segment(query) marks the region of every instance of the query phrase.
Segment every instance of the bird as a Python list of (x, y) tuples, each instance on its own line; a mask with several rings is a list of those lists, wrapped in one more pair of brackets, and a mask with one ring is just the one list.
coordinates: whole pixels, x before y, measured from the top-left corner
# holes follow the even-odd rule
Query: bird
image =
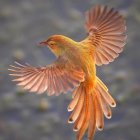
[(56, 57), (56, 59), (53, 63), (46, 66), (34, 67), (27, 63), (23, 64), (16, 62), (9, 67), (10, 74), (13, 78), (17, 85), (22, 87), (22, 88), (38, 94), (47, 93), (48, 96), (55, 95), (57, 96), (61, 94), (68, 93), (68, 91), (72, 91), (72, 99), (68, 106), (67, 110), (71, 113), (68, 119), (68, 123), (73, 123), (73, 129), (76, 133), (76, 140), (82, 140), (84, 135), (87, 129), (87, 140), (92, 140), (94, 136), (96, 130), (102, 131), (104, 127), (104, 116), (109, 120), (112, 116), (112, 112), (111, 107), (116, 107), (116, 102), (109, 92), (107, 86), (103, 83), (101, 79), (97, 77), (96, 70), (96, 66), (106, 65), (115, 60), (119, 55), (122, 52), (125, 45), (127, 36), (126, 33), (126, 23), (124, 17), (116, 10), (107, 6), (101, 5), (95, 5), (88, 10), (85, 14), (85, 29), (87, 33), (86, 38), (81, 41), (77, 42), (70, 38), (59, 34), (53, 35), (44, 40), (39, 43), (41, 47), (48, 47), (51, 51)]

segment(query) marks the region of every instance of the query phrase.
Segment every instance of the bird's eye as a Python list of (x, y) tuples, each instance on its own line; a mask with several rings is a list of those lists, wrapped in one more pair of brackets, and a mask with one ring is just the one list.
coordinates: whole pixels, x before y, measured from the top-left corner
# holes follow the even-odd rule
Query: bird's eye
[(55, 45), (56, 43), (54, 41), (50, 41), (48, 44), (51, 46)]

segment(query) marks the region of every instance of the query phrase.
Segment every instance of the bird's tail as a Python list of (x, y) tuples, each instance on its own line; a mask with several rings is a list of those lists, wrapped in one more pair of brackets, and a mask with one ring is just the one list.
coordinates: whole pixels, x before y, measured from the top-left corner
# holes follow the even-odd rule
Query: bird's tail
[(112, 115), (110, 107), (115, 107), (116, 105), (115, 101), (114, 100), (108, 92), (108, 89), (102, 81), (97, 77), (96, 78), (96, 85), (93, 91), (91, 92), (89, 92), (88, 86), (85, 86), (82, 82), (81, 85), (73, 92), (72, 96), (73, 100), (70, 103), (68, 107), (68, 111), (73, 111), (70, 116), (68, 120), (69, 123), (74, 123), (73, 130), (77, 132), (77, 140), (81, 140), (87, 128), (88, 130), (88, 140), (92, 140), (96, 127), (98, 130), (102, 130), (104, 126), (104, 118), (103, 114), (104, 114), (106, 118), (110, 119)]

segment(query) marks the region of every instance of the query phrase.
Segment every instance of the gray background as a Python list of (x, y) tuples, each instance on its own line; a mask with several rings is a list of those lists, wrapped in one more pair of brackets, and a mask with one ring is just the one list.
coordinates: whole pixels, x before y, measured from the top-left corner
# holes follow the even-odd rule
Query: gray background
[[(86, 35), (84, 28), (84, 12), (95, 4), (104, 4), (117, 9), (125, 16), (127, 23), (127, 32), (128, 36), (127, 43), (122, 54), (112, 63), (106, 66), (98, 67), (97, 70), (97, 74), (107, 85), (112, 95), (117, 100), (117, 107), (113, 109), (113, 118), (110, 120), (105, 119), (105, 126), (104, 131), (95, 133), (95, 140), (140, 140), (140, 123), (139, 119), (140, 113), (140, 66), (140, 4), (140, 0), (64, 0), (1, 0), (0, 3), (0, 140), (74, 140), (76, 135), (72, 131), (72, 125), (67, 125), (67, 119), (69, 115), (66, 109), (71, 99), (71, 93), (57, 97), (48, 97), (47, 94), (39, 95), (31, 94), (16, 87), (14, 82), (12, 83), (7, 70), (10, 64), (17, 60), (20, 62), (28, 62), (34, 66), (41, 65), (45, 65), (51, 63), (55, 58), (53, 54), (46, 48), (38, 48), (38, 42), (54, 34), (62, 34), (78, 41), (82, 40)], [(86, 140), (86, 134), (83, 139)]]

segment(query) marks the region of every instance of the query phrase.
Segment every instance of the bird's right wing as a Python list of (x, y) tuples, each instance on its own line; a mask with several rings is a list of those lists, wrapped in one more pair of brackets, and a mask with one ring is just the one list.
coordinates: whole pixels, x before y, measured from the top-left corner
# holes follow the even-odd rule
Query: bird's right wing
[(63, 57), (59, 57), (53, 64), (43, 67), (32, 67), (31, 65), (27, 64), (23, 65), (18, 63), (19, 62), (15, 62), (16, 65), (9, 65), (12, 67), (8, 70), (12, 72), (11, 73), (10, 75), (14, 77), (14, 81), (18, 82), (17, 85), (21, 86), (25, 89), (27, 89), (31, 92), (43, 93), (43, 92), (47, 91), (48, 95), (54, 95), (52, 94), (58, 95), (61, 93), (65, 93), (69, 90), (71, 90), (75, 87), (79, 86), (80, 82), (84, 81), (84, 75), (83, 71), (79, 68), (72, 66), (72, 65), (67, 59)]
[(98, 5), (96, 6), (91, 8), (86, 14), (86, 29), (89, 35), (88, 38), (81, 42), (90, 42), (95, 48), (95, 56), (96, 64), (98, 65), (107, 64), (111, 62), (117, 57), (118, 57), (119, 53), (122, 52), (124, 45), (125, 45), (126, 37), (125, 33), (126, 29), (125, 21), (123, 17), (123, 16), (120, 15), (118, 11), (117, 11), (112, 8), (106, 7), (108, 6), (102, 6)]

